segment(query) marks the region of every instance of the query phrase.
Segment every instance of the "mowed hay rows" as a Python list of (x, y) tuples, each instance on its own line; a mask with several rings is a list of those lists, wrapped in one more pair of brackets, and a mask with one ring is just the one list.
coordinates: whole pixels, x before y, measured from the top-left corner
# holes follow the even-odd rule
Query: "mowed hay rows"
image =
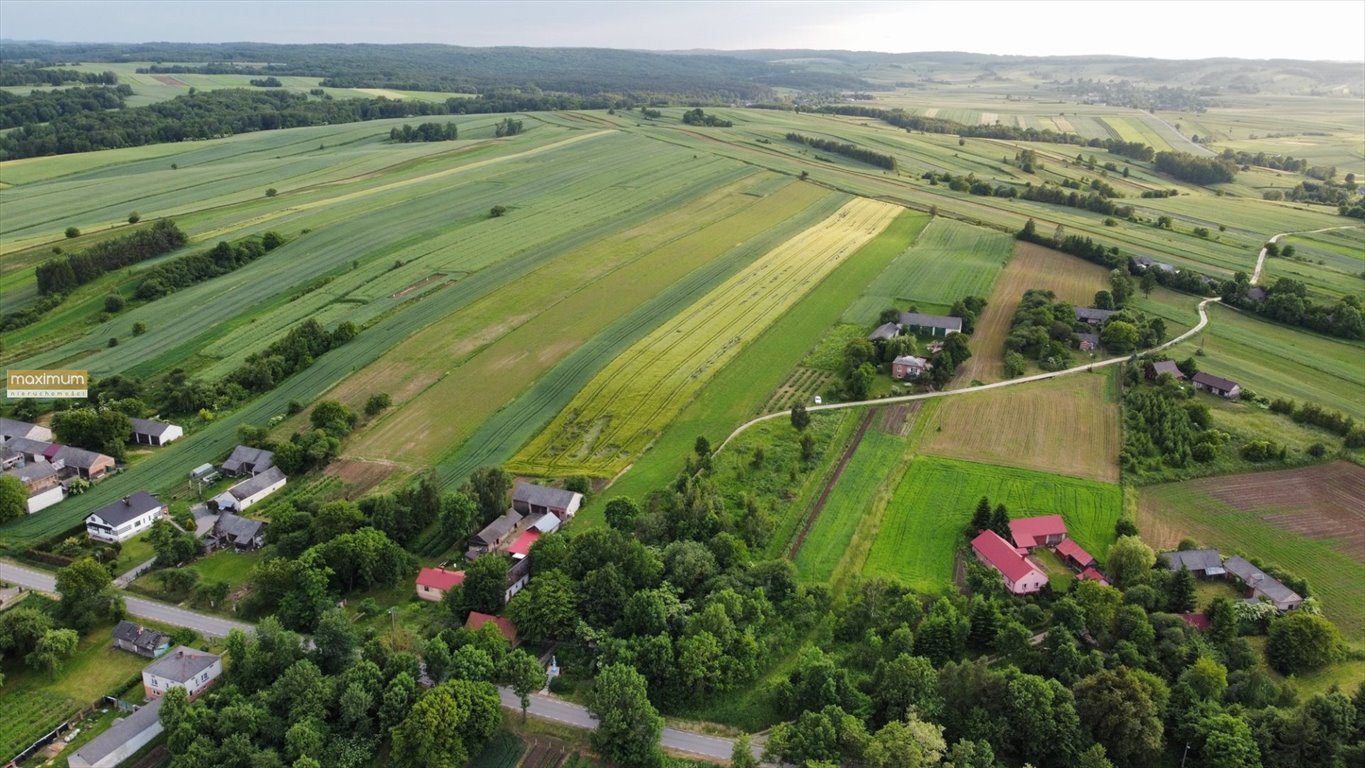
[(1119, 486), (1006, 467), (921, 456), (914, 460), (895, 491), (862, 571), (865, 576), (891, 578), (923, 591), (934, 592), (952, 587), (955, 555), (979, 498), (988, 496), (992, 504), (1005, 504), (1012, 518), (1057, 514), (1063, 515), (1070, 537), (1101, 561), (1114, 537), (1114, 526), (1122, 509)]
[(1013, 256), (996, 282), (985, 309), (977, 321), (972, 340), (973, 357), (966, 363), (958, 377), (959, 382), (981, 381), (990, 382), (1003, 380), (1004, 341), (1008, 335), (1013, 314), (1024, 292), (1033, 288), (1053, 290), (1058, 299), (1080, 306), (1090, 306), (1096, 292), (1108, 288), (1108, 272), (1104, 268), (1069, 255), (1030, 243), (1015, 242)]
[(928, 454), (1037, 470), (1107, 482), (1119, 482), (1118, 455), (1121, 439), (1119, 406), (1112, 392), (1112, 373), (1099, 373), (1061, 378), (943, 400), (927, 430), (920, 450)]
[(1286, 569), (1308, 580), (1314, 595), (1322, 599), (1324, 612), (1354, 639), (1365, 638), (1365, 469), (1343, 461), (1306, 468), (1223, 476), (1142, 488), (1137, 522), (1145, 540), (1158, 549), (1173, 548), (1183, 537), (1192, 537), (1204, 545), (1219, 548), (1225, 556), (1240, 552)]
[(901, 210), (898, 206), (861, 198), (852, 201), (824, 221), (781, 244), (625, 351), (591, 381), (558, 417), (510, 463), (514, 470), (542, 474), (586, 473), (609, 477), (627, 465), (710, 378), (744, 346), (850, 255), (881, 232)]

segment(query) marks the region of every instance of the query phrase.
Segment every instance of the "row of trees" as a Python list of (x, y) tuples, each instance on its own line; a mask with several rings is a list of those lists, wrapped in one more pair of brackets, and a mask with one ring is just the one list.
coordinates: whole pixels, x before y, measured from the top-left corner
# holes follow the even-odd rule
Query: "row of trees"
[(1036, 223), (1031, 217), (1016, 235), (1016, 239), (1034, 243), (1065, 252), (1096, 264), (1111, 269), (1125, 265), (1117, 246), (1104, 246), (1088, 237), (1066, 234), (1062, 226), (1058, 226), (1055, 234), (1051, 237), (1038, 232)]
[(67, 291), (90, 282), (108, 272), (170, 252), (184, 245), (188, 237), (169, 219), (160, 219), (150, 226), (125, 235), (108, 239), (79, 252), (48, 260), (37, 266), (35, 270), (38, 292), (43, 295)]
[(1155, 155), (1154, 162), (1155, 170), (1184, 181), (1200, 185), (1232, 182), (1239, 168), (1234, 162), (1223, 157), (1205, 157), (1179, 152), (1160, 152)]
[(48, 68), (39, 63), (7, 63), (0, 63), (0, 87), (36, 85), (60, 86), (70, 83), (77, 83), (93, 85), (117, 85), (119, 79), (113, 71), (91, 72), (60, 68)]
[(894, 171), (897, 166), (893, 155), (878, 152), (849, 143), (806, 136), (790, 131), (786, 136), (787, 140), (807, 145), (819, 150), (832, 152), (860, 162)]
[(1036, 186), (1030, 183), (1018, 194), (1022, 199), (1071, 207), (1126, 219), (1133, 215), (1133, 206), (1117, 204), (1099, 190), (1085, 194), (1074, 190), (1069, 192), (1062, 188), (1046, 184)]
[(391, 129), (389, 137), (391, 141), (402, 143), (448, 141), (457, 140), (458, 132), (456, 124), (452, 122), (440, 123), (429, 122), (420, 124), (415, 128), (407, 124)]
[(24, 125), (47, 122), (71, 114), (122, 108), (126, 97), (133, 95), (129, 85), (120, 85), (115, 87), (77, 87), (47, 91), (36, 90), (25, 96), (0, 90), (0, 129), (12, 128)]
[(702, 108), (698, 107), (683, 113), (682, 120), (683, 124), (711, 127), (733, 127), (732, 122), (716, 116), (706, 114)]
[(232, 244), (222, 240), (210, 250), (184, 256), (159, 264), (146, 272), (133, 294), (136, 299), (150, 301), (191, 285), (234, 271), (252, 262), (283, 244), (285, 239), (276, 232), (269, 231), (258, 237), (250, 237)]

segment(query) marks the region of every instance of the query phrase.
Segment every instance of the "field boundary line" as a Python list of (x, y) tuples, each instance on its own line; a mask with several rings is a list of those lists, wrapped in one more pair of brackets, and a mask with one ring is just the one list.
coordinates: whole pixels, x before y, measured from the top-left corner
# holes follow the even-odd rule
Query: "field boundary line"
[(834, 487), (859, 446), (872, 421), (875, 411), (869, 409), (863, 416), (856, 430), (834, 469), (826, 480), (820, 494), (814, 501), (786, 554), (786, 559), (794, 561), (810, 531), (831, 494)]
[(1344, 226), (1328, 227), (1309, 231), (1285, 232), (1273, 235), (1262, 248), (1259, 253), (1253, 274), (1250, 279), (1249, 284), (1253, 286), (1257, 285), (1262, 274), (1264, 262), (1267, 255), (1268, 245), (1276, 243), (1282, 237), (1297, 235), (1311, 234), (1342, 229), (1357, 229), (1358, 225), (1346, 225)]
[[(831, 404), (808, 406), (807, 412), (828, 411), (925, 400), (973, 393), (1051, 379), (1115, 365), (1170, 348), (1188, 339), (1203, 330), (1208, 324), (1209, 320), (1206, 308), (1208, 304), (1221, 302), (1221, 298), (1211, 297), (1202, 300), (1196, 307), (1201, 319), (1196, 325), (1178, 336), (1153, 348), (1128, 355), (1110, 358), (1059, 371), (1042, 373), (969, 388)], [(788, 415), (789, 411), (779, 411), (754, 418), (736, 428), (716, 449), (712, 455), (718, 454), (740, 434), (759, 423)]]

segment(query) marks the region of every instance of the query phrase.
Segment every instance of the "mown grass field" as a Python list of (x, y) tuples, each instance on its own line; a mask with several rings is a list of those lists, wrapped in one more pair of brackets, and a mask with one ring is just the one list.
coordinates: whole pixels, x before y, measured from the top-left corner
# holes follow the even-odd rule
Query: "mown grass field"
[(749, 342), (837, 266), (891, 223), (900, 208), (871, 200), (857, 200), (844, 206), (838, 213), (774, 249), (627, 350), (598, 374), (556, 419), (508, 464), (513, 471), (544, 475), (584, 473), (610, 478), (652, 441), (695, 392)]
[(993, 504), (1005, 503), (1012, 518), (1061, 513), (1071, 537), (1101, 561), (1115, 537), (1114, 530), (1122, 506), (1119, 486), (1031, 471), (925, 456), (915, 458), (896, 489), (861, 572), (866, 576), (895, 579), (924, 592), (939, 592), (953, 587), (955, 556), (978, 500), (986, 495)]
[(1006, 234), (948, 219), (939, 218), (930, 223), (903, 257), (896, 260), (877, 280), (868, 293), (883, 300), (883, 306), (890, 306), (897, 300), (917, 304), (949, 305), (966, 296), (988, 296), (996, 277), (1009, 259), (1014, 242)]
[(1218, 548), (1227, 556), (1239, 552), (1276, 565), (1307, 579), (1325, 612), (1353, 642), (1365, 639), (1365, 551), (1361, 547), (1360, 514), (1365, 505), (1360, 483), (1360, 469), (1351, 465), (1338, 464), (1275, 472), (1263, 472), (1142, 487), (1137, 522), (1144, 538), (1156, 548), (1172, 548), (1182, 537), (1191, 537), (1205, 545)]
[(1112, 483), (1119, 482), (1118, 458), (1121, 436), (1114, 368), (1088, 375), (1077, 375), (942, 400), (927, 428), (919, 451), (932, 455), (1023, 468)]

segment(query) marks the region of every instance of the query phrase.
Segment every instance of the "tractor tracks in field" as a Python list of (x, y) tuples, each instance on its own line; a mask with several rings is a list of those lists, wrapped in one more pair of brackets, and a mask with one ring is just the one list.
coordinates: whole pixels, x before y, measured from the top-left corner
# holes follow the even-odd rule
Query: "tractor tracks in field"
[(854, 455), (870, 425), (876, 412), (874, 409), (868, 409), (863, 415), (857, 428), (834, 469), (826, 480), (819, 495), (813, 503), (803, 522), (801, 527), (788, 550), (786, 556), (788, 560), (794, 561), (811, 529), (818, 518), (834, 487)]

